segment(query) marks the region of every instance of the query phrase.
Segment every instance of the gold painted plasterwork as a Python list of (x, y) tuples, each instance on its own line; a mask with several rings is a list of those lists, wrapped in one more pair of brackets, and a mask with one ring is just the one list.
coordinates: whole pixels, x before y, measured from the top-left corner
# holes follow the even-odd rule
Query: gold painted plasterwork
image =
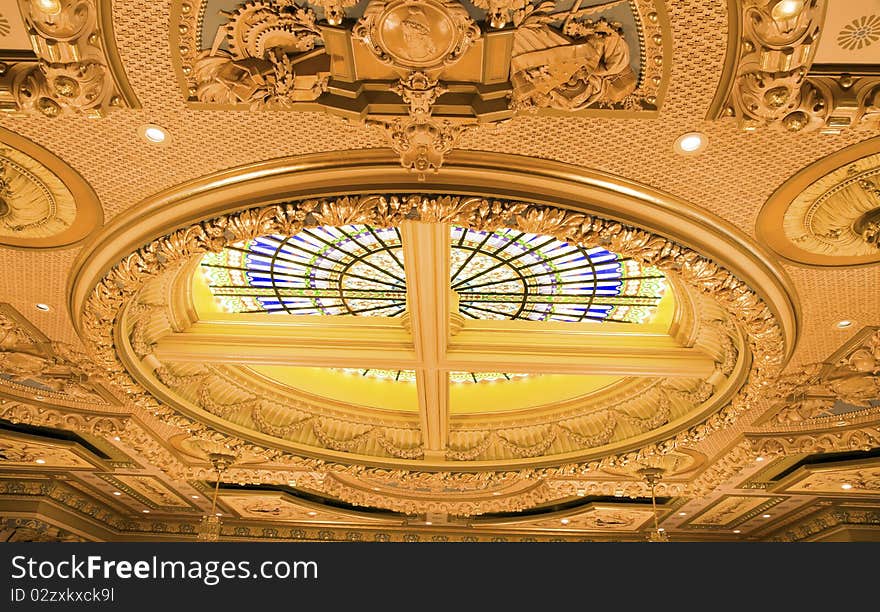
[(843, 266), (866, 265), (880, 261), (877, 230), (872, 219), (880, 213), (880, 154), (876, 153), (880, 142), (872, 139), (838, 152), (803, 170), (780, 186), (767, 202), (759, 215), (756, 229), (758, 234), (770, 247), (789, 260), (806, 265)]
[(819, 423), (841, 422), (845, 423), (854, 417), (871, 416), (880, 417), (880, 333), (877, 327), (868, 327), (863, 329), (826, 362), (805, 365), (802, 369), (784, 376), (779, 379), (771, 395), (774, 422), (784, 425), (808, 424), (811, 420)]
[(786, 481), (783, 489), (787, 492), (840, 495), (845, 494), (870, 495), (880, 495), (880, 467), (867, 463), (861, 466), (844, 469), (810, 469), (809, 467)]
[(79, 241), (98, 228), (102, 220), (101, 206), (90, 186), (70, 167), (47, 150), (12, 132), (0, 128), (0, 245), (22, 248), (48, 248), (69, 246)]
[(791, 16), (784, 16), (776, 12), (781, 0), (728, 0), (728, 7), (731, 17), (726, 61), (720, 84), (708, 114), (709, 118), (735, 117), (741, 129), (752, 131), (767, 125), (791, 132), (820, 130), (823, 134), (840, 134), (844, 129), (874, 127), (880, 117), (880, 79), (871, 65), (857, 65), (852, 59), (840, 66), (830, 64), (813, 66), (817, 51), (824, 42), (825, 22), (832, 9), (825, 0), (808, 0), (798, 12)]
[[(101, 360), (120, 384), (141, 394), (138, 401), (154, 404), (154, 400), (133, 385), (110, 348), (113, 344), (106, 334), (112, 330), (118, 307), (125, 305), (125, 295), (138, 291), (143, 282), (158, 272), (171, 269), (207, 248), (218, 249), (228, 242), (271, 233), (294, 233), (303, 223), (326, 224), (364, 223), (386, 228), (418, 215), (424, 221), (445, 221), (481, 229), (511, 225), (525, 231), (547, 234), (581, 244), (608, 244), (610, 248), (675, 274), (686, 284), (693, 284), (698, 291), (710, 292), (749, 331), (751, 350), (755, 354), (752, 381), (772, 375), (774, 364), (781, 361), (779, 332), (765, 305), (740, 282), (688, 250), (645, 232), (589, 216), (521, 203), (455, 197), (425, 198), (421, 197), (399, 198), (369, 197), (311, 201), (250, 210), (184, 230), (145, 248), (112, 273), (117, 281), (106, 281), (97, 288), (88, 306), (84, 326)], [(682, 441), (700, 437), (735, 417), (748, 400), (741, 394), (731, 406), (710, 417), (707, 422), (677, 436)], [(179, 413), (172, 415), (169, 411), (168, 420), (187, 428), (204, 427)], [(671, 440), (634, 454), (668, 452), (675, 444)], [(725, 293), (731, 297), (728, 305), (724, 300)], [(156, 411), (165, 412), (165, 407), (156, 406)]]
[(43, 467), (51, 469), (95, 469), (96, 465), (84, 458), (83, 452), (69, 443), (48, 444), (30, 437), (3, 431), (0, 435), (0, 469), (13, 467), (18, 468), (37, 469)]
[(758, 496), (726, 496), (691, 521), (694, 525), (713, 527), (726, 527), (746, 519), (744, 517), (759, 508), (764, 510), (774, 498)]
[[(172, 56), (188, 101), (205, 108), (324, 110), (379, 129), (404, 166), (420, 173), (438, 169), (463, 135), (524, 111), (570, 114), (614, 113), (624, 116), (654, 113), (659, 108), (667, 85), (669, 45), (664, 4), (653, 0), (619, 0), (558, 11), (555, 2), (479, 3), (467, 6), (455, 0), (373, 1), (362, 7), (353, 26), (341, 19), (346, 7), (333, 2), (310, 2), (326, 10), (321, 21), (308, 2), (291, 10), (286, 2), (249, 0), (228, 14), (228, 21), (218, 29), (211, 49), (202, 49), (204, 0), (175, 3), (171, 27)], [(625, 32), (619, 23), (593, 18), (606, 9), (631, 8), (637, 31)], [(637, 44), (642, 74), (633, 74), (629, 58)]]
[(148, 501), (150, 506), (154, 508), (161, 508), (168, 511), (179, 510), (192, 510), (191, 504), (168, 488), (158, 477), (134, 474), (115, 474), (111, 475), (100, 475), (112, 483), (117, 485), (122, 491), (132, 492), (137, 496)]
[(18, 0), (18, 5), (30, 38), (37, 61), (23, 61), (0, 64), (0, 109), (18, 115), (38, 115), (51, 118), (66, 114), (98, 118), (103, 117), (114, 108), (122, 107), (137, 108), (139, 104), (128, 84), (120, 62), (116, 54), (110, 0), (59, 0), (58, 10), (34, 0)]

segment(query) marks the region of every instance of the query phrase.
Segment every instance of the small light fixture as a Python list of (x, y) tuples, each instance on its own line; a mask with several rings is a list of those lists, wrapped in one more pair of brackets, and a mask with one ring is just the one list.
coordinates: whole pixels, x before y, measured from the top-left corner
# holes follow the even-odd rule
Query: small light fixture
[(41, 458), (37, 458), (35, 461), (35, 463), (40, 464), (42, 464), (41, 465), (46, 463), (46, 460)]
[(707, 139), (705, 135), (699, 132), (689, 132), (681, 135), (675, 142), (674, 147), (675, 151), (682, 155), (693, 155), (702, 152), (707, 145)]
[(121, 441), (121, 438), (118, 436), (114, 436), (113, 440), (117, 442)]
[(289, 480), (288, 482), (288, 486), (292, 487), (296, 487), (296, 483), (297, 484), (295, 480)]
[(762, 518), (766, 519), (771, 518), (771, 515), (769, 514), (764, 514), (763, 513)]
[(34, 399), (38, 401), (42, 401), (45, 400), (45, 397), (41, 395), (36, 395), (35, 394)]
[(584, 497), (586, 493), (585, 490), (581, 489), (580, 488), (577, 492), (577, 496), (580, 497)]
[(380, 491), (380, 488), (378, 487), (372, 487), (372, 490), (375, 491)]
[(755, 460), (757, 462), (762, 462), (766, 459), (762, 456), (757, 456)]
[(222, 517), (223, 515), (223, 513), (218, 512), (214, 514), (216, 515), (214, 516), (218, 517)]
[(682, 511), (677, 514), (680, 516), (686, 516), (687, 514), (687, 512)]
[(122, 492), (118, 491), (114, 491), (113, 494), (115, 496), (121, 496), (122, 494)]
[(841, 489), (848, 490), (852, 489), (853, 487), (854, 486), (850, 483), (845, 483), (841, 484)]
[(61, 11), (61, 4), (60, 0), (34, 0), (34, 3), (39, 10), (49, 15), (58, 15)]
[(771, 14), (774, 20), (785, 20), (796, 16), (804, 9), (804, 0), (780, 0), (772, 9)]
[(739, 529), (734, 529), (733, 532), (735, 534), (740, 534), (741, 532), (741, 530)]
[(194, 499), (198, 499), (201, 497), (198, 495), (191, 495), (191, 498)]
[(142, 513), (146, 513), (144, 514), (150, 513), (150, 510), (148, 509), (144, 509), (143, 508)]
[(48, 304), (44, 303), (36, 303), (35, 306), (36, 309), (43, 312), (47, 312), (51, 310), (51, 308)]
[(146, 141), (152, 144), (167, 144), (170, 139), (169, 134), (165, 129), (160, 126), (153, 124), (144, 124), (138, 128), (138, 134)]
[(562, 518), (560, 522), (564, 525), (568, 525), (570, 523), (570, 519), (566, 518)]
[(853, 321), (851, 320), (845, 319), (839, 321), (835, 324), (836, 328), (841, 329), (846, 329), (852, 326), (853, 325)]
[(433, 523), (430, 521), (425, 521), (424, 525), (425, 524), (427, 526), (431, 526)]
[(308, 513), (307, 511), (307, 515), (313, 517), (317, 515), (317, 512), (313, 511), (309, 511)]

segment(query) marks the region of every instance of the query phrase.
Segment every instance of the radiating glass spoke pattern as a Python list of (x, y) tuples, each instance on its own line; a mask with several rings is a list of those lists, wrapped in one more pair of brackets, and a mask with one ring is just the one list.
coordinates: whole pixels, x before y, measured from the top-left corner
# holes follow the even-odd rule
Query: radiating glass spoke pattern
[(531, 234), (512, 229), (484, 232), (452, 227), (451, 273), (452, 289), (458, 293), (460, 313), (468, 317), (478, 319), (525, 319), (545, 321), (613, 321), (631, 323), (643, 322), (653, 313), (665, 290), (665, 279), (661, 272), (598, 247), (589, 248), (572, 245), (548, 236)]
[(406, 298), (400, 234), (396, 228), (377, 229), (361, 225), (309, 228), (293, 236), (272, 235), (245, 241), (203, 258), (202, 265), (213, 294), (225, 310), (238, 313), (255, 312), (284, 313), (302, 315), (353, 315), (394, 317), (404, 313)]
[[(655, 311), (665, 289), (665, 279), (661, 272), (598, 247), (579, 247), (545, 236), (509, 229), (485, 232), (456, 227), (451, 228), (451, 287), (459, 296), (459, 313), (471, 319), (523, 319), (543, 321), (642, 323)], [(348, 315), (398, 317), (406, 311), (406, 283), (401, 235), (397, 228), (374, 228), (362, 225), (309, 228), (293, 236), (271, 235), (242, 242), (203, 257), (202, 268), (213, 295), (224, 310), (237, 313), (283, 313), (297, 315)], [(450, 381), (460, 383), (510, 380), (528, 375), (491, 372), (450, 372)], [(351, 374), (401, 382), (415, 382), (415, 372), (408, 370), (344, 370)]]

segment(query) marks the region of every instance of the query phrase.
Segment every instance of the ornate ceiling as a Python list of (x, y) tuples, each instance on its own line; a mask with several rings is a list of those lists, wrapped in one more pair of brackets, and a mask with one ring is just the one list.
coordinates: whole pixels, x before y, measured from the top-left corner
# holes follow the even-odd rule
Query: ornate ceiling
[(821, 0), (615, 1), (184, 1), (6, 0), (0, 11), (0, 181), (0, 529), (5, 540), (206, 539), (211, 524), (222, 539), (453, 541), (657, 539), (655, 523), (673, 540), (880, 540), (880, 64), (880, 5), (873, 0), (836, 4)]

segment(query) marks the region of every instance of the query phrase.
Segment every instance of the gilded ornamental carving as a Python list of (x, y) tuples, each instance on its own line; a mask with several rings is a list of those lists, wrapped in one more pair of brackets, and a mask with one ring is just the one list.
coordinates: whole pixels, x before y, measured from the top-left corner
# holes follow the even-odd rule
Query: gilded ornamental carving
[[(615, 0), (567, 7), (553, 0), (374, 0), (365, 5), (331, 0), (249, 0), (224, 14), (226, 21), (213, 33), (199, 31), (204, 21), (196, 18), (212, 5), (212, 0), (185, 0), (175, 14), (172, 48), (189, 101), (202, 105), (314, 111), (320, 109), (381, 129), (392, 149), (400, 155), (402, 165), (421, 174), (437, 170), (465, 132), (529, 111), (580, 113), (598, 110), (632, 113), (657, 111), (665, 83), (665, 40), (660, 3), (650, 0)], [(211, 49), (202, 49), (202, 40), (214, 35)], [(627, 15), (624, 23), (607, 16)]]
[[(764, 304), (744, 284), (713, 263), (669, 241), (640, 230), (587, 215), (519, 202), (492, 201), (481, 198), (437, 197), (383, 197), (371, 196), (295, 202), (248, 210), (201, 223), (150, 243), (118, 264), (96, 288), (86, 309), (85, 332), (100, 362), (119, 385), (132, 391), (132, 398), (180, 428), (206, 433), (212, 429), (160, 404), (131, 380), (116, 356), (111, 330), (123, 304), (135, 296), (144, 282), (165, 270), (176, 270), (184, 260), (207, 250), (218, 250), (224, 243), (279, 232), (295, 233), (306, 224), (366, 223), (378, 227), (393, 227), (401, 221), (420, 216), (485, 229), (512, 225), (525, 231), (545, 233), (565, 240), (603, 244), (674, 273), (699, 291), (714, 294), (716, 300), (727, 307), (737, 323), (747, 330), (754, 355), (753, 384), (773, 376), (782, 351), (778, 328)], [(745, 389), (732, 405), (707, 418), (705, 422), (667, 441), (620, 457), (606, 457), (602, 465), (637, 461), (653, 453), (667, 453), (677, 445), (698, 440), (734, 419), (746, 404), (749, 391)], [(562, 434), (584, 444), (602, 443), (563, 425), (563, 429), (543, 435), (542, 442), (521, 442), (509, 432), (499, 432), (496, 442), (525, 457), (533, 457), (550, 447), (547, 440)], [(360, 443), (373, 433), (367, 426), (324, 442), (346, 448)], [(276, 426), (307, 427), (311, 435), (327, 436), (326, 422), (301, 422), (299, 417), (288, 423), (271, 423)], [(466, 460), (472, 451), (470, 445), (453, 450)], [(701, 390), (689, 401), (700, 401)], [(413, 447), (393, 444), (402, 450)], [(223, 435), (227, 443), (234, 439)]]
[(15, 114), (36, 114), (51, 118), (66, 114), (98, 118), (106, 116), (112, 109), (124, 106), (137, 107), (137, 102), (120, 69), (114, 69), (115, 44), (112, 40), (112, 32), (103, 32), (98, 12), (110, 10), (109, 3), (102, 0), (59, 0), (55, 3), (47, 3), (36, 0), (19, 0), (18, 4), (36, 55), (36, 61), (23, 61), (0, 64), (0, 109)]
[(809, 0), (797, 3), (789, 3), (778, 0), (738, 0), (738, 14), (732, 14), (731, 34), (727, 65), (717, 94), (709, 114), (710, 118), (735, 117), (741, 128), (749, 131), (769, 126), (792, 132), (819, 130), (827, 134), (837, 134), (845, 129), (875, 126), (878, 119), (878, 97), (880, 93), (880, 77), (868, 66), (817, 66), (814, 62), (823, 32), (826, 11), (830, 10), (827, 0)]

